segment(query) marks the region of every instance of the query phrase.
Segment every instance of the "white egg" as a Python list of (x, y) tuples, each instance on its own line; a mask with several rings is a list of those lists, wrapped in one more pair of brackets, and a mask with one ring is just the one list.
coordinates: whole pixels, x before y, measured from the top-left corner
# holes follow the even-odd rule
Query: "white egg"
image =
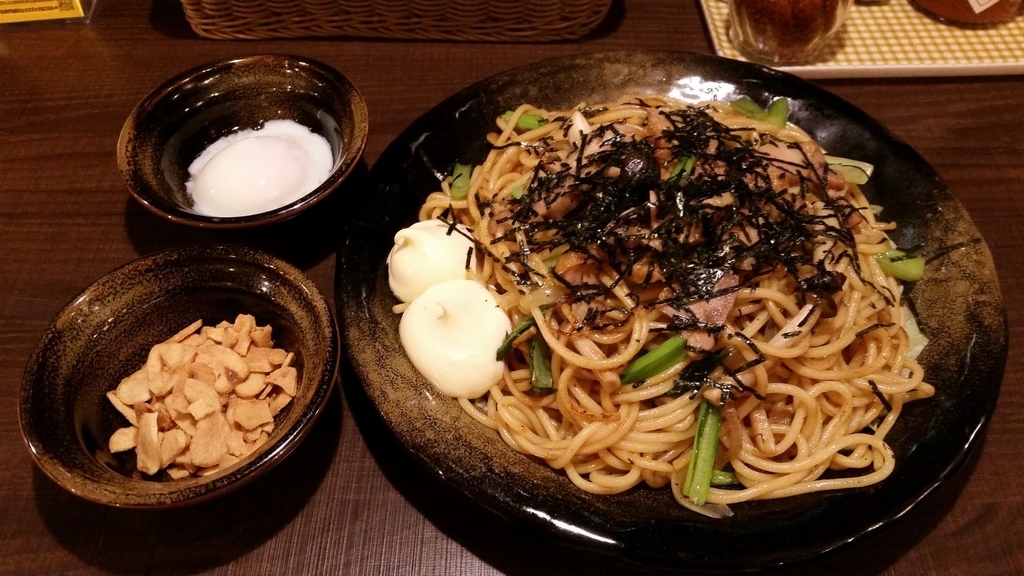
[(267, 121), (261, 130), (244, 130), (225, 136), (204, 150), (189, 167), (190, 179), (186, 184), (186, 190), (192, 198), (195, 211), (206, 216), (225, 217), (244, 216), (266, 212), (289, 204), (303, 197), (325, 181), (333, 168), (334, 161), (329, 141), (298, 123), (290, 120)]

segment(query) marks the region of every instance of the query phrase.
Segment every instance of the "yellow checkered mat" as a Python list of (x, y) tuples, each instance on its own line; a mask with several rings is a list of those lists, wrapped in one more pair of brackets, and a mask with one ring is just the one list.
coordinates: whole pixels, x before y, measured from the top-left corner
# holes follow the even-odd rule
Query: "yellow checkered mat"
[[(852, 5), (846, 23), (818, 61), (813, 64), (778, 68), (809, 78), (1000, 75), (1024, 74), (1024, 16), (1019, 14), (1014, 20), (992, 27), (979, 29), (961, 28), (940, 23), (917, 11), (905, 0), (891, 0), (883, 5)], [(728, 38), (728, 0), (699, 0), (717, 54), (730, 58), (744, 60)]]

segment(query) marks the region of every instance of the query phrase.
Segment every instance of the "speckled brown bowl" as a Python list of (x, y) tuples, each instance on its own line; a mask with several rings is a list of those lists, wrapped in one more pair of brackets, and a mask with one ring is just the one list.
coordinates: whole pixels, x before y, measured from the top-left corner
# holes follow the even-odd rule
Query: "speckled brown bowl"
[[(991, 255), (970, 218), (925, 159), (873, 119), (843, 99), (795, 76), (737, 61), (690, 53), (628, 51), (566, 56), (504, 72), (459, 91), (417, 120), (384, 151), (370, 173), (371, 189), (358, 199), (351, 218), (352, 227), (338, 254), (335, 294), (347, 350), (365, 391), (387, 425), (420, 463), (453, 487), (526, 530), (533, 529), (545, 539), (667, 571), (739, 573), (800, 561), (863, 538), (903, 515), (958, 470), (981, 439), (999, 392), (1007, 351), (1007, 320)], [(943, 247), (960, 247), (930, 261), (924, 279), (906, 289), (925, 333), (931, 340), (921, 357), (928, 380), (936, 386), (936, 397), (909, 405), (886, 439), (896, 454), (896, 469), (887, 480), (867, 488), (737, 504), (734, 517), (714, 521), (677, 506), (670, 492), (640, 486), (612, 497), (582, 493), (565, 475), (518, 453), (435, 389), (413, 367), (401, 345), (385, 261), (397, 230), (413, 222), (424, 198), (439, 186), (434, 171), (449, 169), (455, 162), (480, 163), (489, 149), (485, 137), (497, 116), (527, 101), (548, 110), (606, 101), (624, 94), (659, 94), (694, 103), (714, 99), (730, 101), (744, 94), (763, 104), (778, 96), (788, 98), (793, 119), (833, 154), (874, 163), (875, 171), (864, 190), (899, 227), (894, 240), (903, 247), (920, 244), (937, 253)]]
[[(118, 507), (153, 508), (194, 503), (225, 492), (265, 472), (288, 455), (305, 436), (322, 409), (335, 383), (340, 342), (334, 314), (314, 284), (299, 270), (272, 255), (246, 248), (218, 246), (174, 249), (136, 260), (106, 275), (73, 299), (57, 316), (28, 362), (20, 394), (19, 418), (27, 448), (43, 472), (68, 491), (89, 500)], [(135, 472), (134, 451), (111, 454), (106, 446), (111, 434), (126, 423), (104, 395), (145, 363), (149, 349), (199, 318), (207, 325), (234, 319), (238, 313), (254, 314), (258, 325), (270, 324), (275, 346), (295, 353), (299, 379), (296, 397), (277, 417), (269, 441), (234, 466), (208, 477), (171, 480), (164, 474), (149, 479)]]
[[(275, 222), (295, 216), (329, 195), (348, 175), (360, 157), (367, 138), (368, 120), (364, 101), (352, 83), (335, 69), (314, 60), (286, 55), (256, 55), (203, 65), (187, 71), (169, 80), (143, 99), (129, 115), (120, 134), (117, 150), (119, 168), (130, 192), (142, 205), (158, 216), (180, 224), (206, 228), (242, 228)], [(185, 189), (189, 166), (202, 151), (222, 137), (240, 130), (261, 128), (267, 121), (276, 119), (294, 120), (327, 139), (334, 155), (333, 170), (325, 182), (298, 200), (274, 210), (248, 216), (212, 217), (196, 213)]]

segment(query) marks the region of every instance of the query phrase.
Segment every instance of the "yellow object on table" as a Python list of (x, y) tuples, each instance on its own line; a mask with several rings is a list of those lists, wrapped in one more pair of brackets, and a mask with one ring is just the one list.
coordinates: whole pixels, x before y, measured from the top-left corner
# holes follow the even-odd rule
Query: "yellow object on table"
[(0, 24), (49, 20), (81, 19), (86, 17), (86, 12), (83, 8), (82, 0), (0, 0)]

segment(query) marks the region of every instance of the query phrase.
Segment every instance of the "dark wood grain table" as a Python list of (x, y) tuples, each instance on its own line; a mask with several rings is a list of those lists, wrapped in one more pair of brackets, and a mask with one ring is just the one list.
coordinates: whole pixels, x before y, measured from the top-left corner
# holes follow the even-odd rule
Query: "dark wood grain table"
[[(116, 168), (115, 145), (121, 126), (133, 106), (160, 82), (192, 66), (217, 59), (263, 52), (293, 53), (318, 59), (342, 71), (358, 86), (369, 106), (371, 126), (362, 173), (412, 120), (463, 86), (500, 71), (546, 57), (586, 51), (635, 48), (711, 51), (698, 8), (694, 1), (639, 0), (616, 4), (606, 26), (580, 42), (520, 45), (347, 40), (211, 41), (195, 36), (174, 0), (100, 1), (91, 24), (0, 28), (0, 574), (190, 573), (243, 574), (585, 574), (636, 573), (636, 569), (567, 549), (495, 518), (417, 467), (373, 414), (355, 379), (346, 372), (320, 421), (297, 451), (264, 477), (234, 493), (200, 506), (161, 512), (115, 510), (88, 503), (64, 492), (35, 468), (20, 436), (16, 406), (25, 363), (50, 320), (76, 293), (113, 268), (160, 249), (207, 242), (245, 243), (273, 251), (300, 266), (332, 299), (337, 231), (332, 214), (343, 207), (330, 200), (299, 220), (265, 231), (218, 233), (183, 228), (156, 219), (129, 198)], [(1024, 360), (1021, 356), (1024, 295), (1024, 76), (1008, 77), (821, 81), (822, 85), (868, 112), (917, 149), (937, 170), (974, 219), (995, 257), (1011, 330), (1011, 345), (999, 403), (980, 449), (955, 476), (896, 523), (833, 554), (778, 572), (790, 574), (1024, 575)], [(357, 177), (345, 193), (359, 193)]]

